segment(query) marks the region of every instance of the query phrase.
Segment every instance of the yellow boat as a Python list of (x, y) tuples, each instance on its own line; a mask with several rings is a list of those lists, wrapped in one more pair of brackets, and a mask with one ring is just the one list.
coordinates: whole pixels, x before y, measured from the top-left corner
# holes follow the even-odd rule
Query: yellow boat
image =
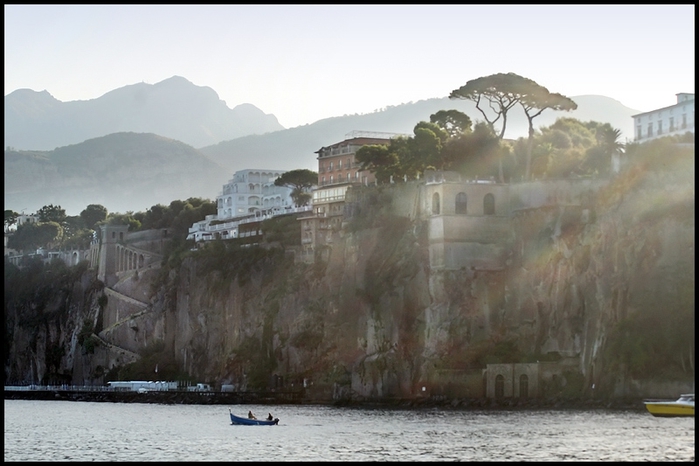
[(694, 404), (694, 394), (682, 394), (676, 401), (644, 401), (646, 408), (651, 415), (658, 417), (694, 417), (694, 413), (695, 409)]

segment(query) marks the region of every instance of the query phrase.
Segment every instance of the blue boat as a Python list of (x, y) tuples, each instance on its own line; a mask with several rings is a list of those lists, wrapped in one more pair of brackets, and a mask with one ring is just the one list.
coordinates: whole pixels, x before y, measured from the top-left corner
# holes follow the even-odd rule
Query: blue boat
[(266, 420), (251, 419), (247, 417), (240, 417), (233, 414), (229, 408), (230, 419), (232, 425), (278, 425), (279, 419), (275, 418), (272, 420)]

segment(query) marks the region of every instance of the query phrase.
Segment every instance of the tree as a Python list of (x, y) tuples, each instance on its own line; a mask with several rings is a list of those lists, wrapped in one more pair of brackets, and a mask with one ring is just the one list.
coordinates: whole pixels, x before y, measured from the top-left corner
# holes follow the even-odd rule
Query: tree
[[(467, 99), (475, 102), (477, 108), (493, 131), (502, 141), (506, 130), (508, 112), (516, 105), (521, 105), (529, 121), (530, 129), (529, 141), (533, 142), (533, 119), (547, 108), (568, 110), (577, 108), (576, 104), (571, 100), (559, 94), (552, 94), (544, 87), (532, 80), (513, 73), (500, 73), (468, 81), (464, 86), (451, 92), (449, 96), (450, 99)], [(504, 176), (502, 166), (502, 160), (499, 164), (499, 181), (504, 183)], [(496, 123), (502, 118), (502, 124), (499, 133), (496, 129)], [(481, 105), (487, 105), (489, 112)], [(531, 155), (531, 146), (529, 150)]]
[(64, 209), (59, 205), (55, 206), (52, 204), (44, 206), (36, 212), (39, 217), (41, 222), (55, 222), (60, 224), (65, 221), (66, 217), (66, 213)]
[(449, 138), (457, 137), (461, 134), (470, 132), (472, 127), (472, 122), (469, 116), (455, 109), (449, 110), (441, 110), (430, 116), (430, 122), (436, 124), (448, 134)]
[(5, 216), (4, 223), (5, 231), (7, 231), (9, 227), (10, 227), (16, 223), (20, 214), (14, 211), (10, 210), (5, 210)]
[(542, 113), (546, 109), (571, 111), (577, 109), (577, 104), (572, 100), (560, 94), (555, 93), (551, 93), (545, 88), (532, 81), (523, 83), (526, 93), (521, 98), (519, 102), (523, 109), (528, 121), (528, 138), (526, 152), (526, 157), (525, 180), (530, 180), (531, 174), (531, 158), (534, 139), (534, 131), (533, 120)]
[(43, 222), (39, 223), (26, 223), (18, 227), (14, 234), (8, 237), (8, 248), (14, 249), (20, 251), (34, 250), (40, 247), (49, 247), (53, 242), (62, 240), (63, 231), (62, 226), (55, 222)]
[(99, 204), (90, 204), (80, 213), (80, 217), (81, 217), (85, 224), (86, 228), (91, 229), (95, 229), (98, 222), (104, 221), (107, 217), (108, 213), (107, 208)]
[(388, 145), (381, 144), (373, 145), (369, 144), (361, 147), (355, 152), (355, 160), (359, 165), (361, 170), (373, 172), (378, 183), (386, 183), (390, 181), (390, 177), (396, 173), (398, 162), (398, 157), (396, 152), (389, 149)]
[(312, 187), (317, 185), (318, 179), (318, 175), (316, 172), (306, 169), (296, 169), (284, 173), (274, 181), (275, 186), (284, 186), (292, 189), (291, 196), (296, 206), (302, 206), (307, 205), (311, 198), (310, 191)]
[(402, 161), (412, 173), (421, 173), (428, 168), (443, 169), (444, 164), (441, 157), (443, 141), (446, 142), (446, 133), (434, 123), (419, 122), (414, 129), (414, 137), (410, 138), (408, 146), (408, 160)]
[(473, 130), (448, 140), (442, 151), (442, 157), (446, 169), (455, 171), (472, 178), (486, 178), (498, 176), (498, 163), (503, 151), (499, 140), (486, 123), (480, 122), (475, 125)]

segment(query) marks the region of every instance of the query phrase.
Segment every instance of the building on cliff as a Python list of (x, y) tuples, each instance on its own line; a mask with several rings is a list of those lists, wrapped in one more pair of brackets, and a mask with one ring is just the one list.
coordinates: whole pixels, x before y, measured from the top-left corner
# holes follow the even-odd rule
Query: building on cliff
[(645, 142), (662, 137), (685, 134), (687, 132), (694, 133), (695, 125), (695, 95), (692, 93), (676, 93), (677, 102), (673, 105), (634, 115), (632, 117), (634, 121), (635, 135), (634, 142)]
[(283, 186), (275, 186), (275, 180), (285, 171), (253, 169), (238, 170), (229, 182), (223, 186), (222, 193), (217, 196), (217, 215), (207, 215), (205, 219), (194, 223), (189, 229), (187, 239), (197, 242), (224, 239), (232, 239), (250, 235), (258, 230), (254, 225), (259, 225), (261, 221), (282, 214), (301, 212), (310, 209), (310, 206), (296, 207), (291, 196), (291, 188)]
[(90, 256), (91, 267), (96, 268), (98, 277), (108, 287), (114, 286), (124, 274), (137, 272), (145, 268), (159, 267), (162, 258), (165, 244), (170, 238), (170, 229), (159, 229), (136, 232), (128, 232), (128, 225), (111, 225), (105, 224), (100, 227), (101, 237), (99, 241), (94, 241)]
[(367, 145), (388, 145), (393, 138), (404, 135), (393, 133), (354, 131), (347, 134), (344, 140), (321, 148), (316, 152), (318, 163), (318, 187), (312, 194), (312, 211), (305, 215), (298, 218), (300, 223), (302, 240), (301, 251), (301, 260), (308, 263), (313, 262), (317, 252), (322, 252), (325, 246), (332, 241), (332, 233), (337, 231), (341, 228), (344, 214), (345, 196), (348, 190), (353, 186), (368, 186), (376, 183), (374, 174), (366, 170), (361, 170), (359, 163), (355, 159), (357, 149)]

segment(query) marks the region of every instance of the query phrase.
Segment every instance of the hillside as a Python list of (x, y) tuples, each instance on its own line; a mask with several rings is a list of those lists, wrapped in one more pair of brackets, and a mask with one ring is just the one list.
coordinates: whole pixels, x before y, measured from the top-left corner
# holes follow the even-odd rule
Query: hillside
[[(299, 168), (317, 170), (316, 151), (322, 147), (344, 140), (347, 134), (356, 130), (361, 131), (412, 134), (414, 126), (420, 121), (429, 121), (430, 115), (442, 110), (456, 109), (465, 113), (475, 122), (482, 120), (482, 116), (471, 101), (449, 99), (445, 97), (418, 101), (389, 107), (373, 113), (352, 115), (324, 119), (312, 124), (267, 134), (247, 136), (201, 148), (202, 152), (222, 165), (239, 170), (252, 167), (256, 168), (289, 170)], [(536, 128), (552, 125), (558, 117), (570, 117), (585, 121), (597, 121), (610, 124), (622, 132), (622, 141), (633, 138), (633, 115), (639, 113), (608, 97), (594, 95), (571, 97), (578, 105), (578, 109), (571, 112), (546, 111), (534, 121)], [(508, 124), (505, 137), (512, 139), (526, 136), (528, 128), (526, 119), (522, 111), (515, 109), (508, 114)]]
[(46, 204), (61, 205), (69, 215), (78, 215), (88, 204), (102, 204), (111, 212), (144, 211), (156, 203), (168, 204), (173, 200), (194, 197), (214, 198), (228, 178), (227, 171), (192, 147), (181, 142), (153, 134), (139, 133), (117, 133), (46, 152), (5, 151), (5, 207), (17, 211), (34, 212)]

